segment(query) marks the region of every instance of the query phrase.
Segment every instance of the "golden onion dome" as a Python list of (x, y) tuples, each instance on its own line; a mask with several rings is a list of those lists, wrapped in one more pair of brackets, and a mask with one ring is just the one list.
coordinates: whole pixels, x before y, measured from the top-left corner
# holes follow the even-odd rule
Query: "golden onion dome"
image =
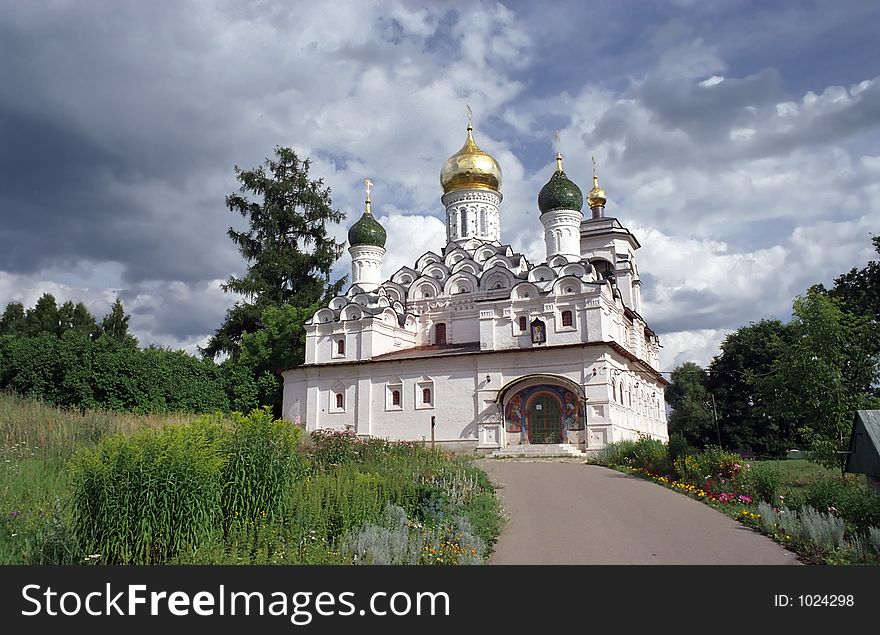
[(440, 179), (444, 194), (456, 190), (471, 188), (479, 188), (500, 191), (502, 176), (501, 168), (493, 157), (479, 148), (476, 144), (473, 137), (473, 127), (469, 124), (467, 128), (467, 138), (462, 148), (448, 159), (441, 170)]
[(604, 207), (607, 200), (606, 193), (599, 185), (597, 176), (594, 172), (593, 179), (593, 187), (590, 191), (588, 197), (588, 204), (591, 209), (595, 207)]

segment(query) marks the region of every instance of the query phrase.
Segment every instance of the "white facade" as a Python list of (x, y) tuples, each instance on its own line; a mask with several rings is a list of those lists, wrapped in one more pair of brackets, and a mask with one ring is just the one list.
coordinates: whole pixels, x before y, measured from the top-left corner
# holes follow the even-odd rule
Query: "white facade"
[[(633, 254), (640, 244), (615, 218), (601, 216), (584, 221), (579, 210), (547, 212), (539, 217), (545, 231), (570, 230), (577, 233), (547, 242), (548, 261), (535, 265), (500, 240), (501, 193), (487, 188), (462, 188), (443, 195), (447, 218), (447, 244), (439, 252), (429, 252), (380, 283), (361, 274), (345, 295), (334, 298), (306, 325), (306, 353), (304, 365), (284, 371), (284, 417), (309, 429), (353, 427), (358, 435), (417, 441), (433, 438), (440, 442), (487, 450), (525, 443), (570, 443), (584, 450), (597, 450), (609, 442), (646, 435), (666, 441), (667, 427), (663, 391), (666, 384), (659, 372), (659, 341), (640, 315), (640, 282)], [(354, 246), (350, 253), (359, 262), (366, 247)], [(536, 231), (542, 230), (536, 213)]]

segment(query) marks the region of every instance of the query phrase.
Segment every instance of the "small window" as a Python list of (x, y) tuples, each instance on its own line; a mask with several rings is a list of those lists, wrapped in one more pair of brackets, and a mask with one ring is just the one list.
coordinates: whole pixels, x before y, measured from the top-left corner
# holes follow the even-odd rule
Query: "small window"
[(571, 327), (573, 324), (573, 316), (571, 310), (566, 310), (561, 312), (562, 327)]
[(336, 408), (339, 409), (343, 409), (344, 407), (344, 397), (343, 393), (336, 393), (335, 398)]
[(345, 354), (345, 340), (341, 339), (336, 342), (336, 349), (337, 355), (344, 356)]
[(392, 393), (392, 405), (395, 406), (400, 406), (401, 402), (400, 397), (400, 391), (395, 389)]
[(422, 404), (432, 404), (432, 392), (430, 388), (424, 388), (422, 391)]
[(445, 323), (439, 323), (435, 325), (435, 344), (447, 344), (447, 332)]
[(520, 316), (518, 320), (519, 329), (522, 333), (523, 332), (527, 330), (527, 318), (524, 316)]

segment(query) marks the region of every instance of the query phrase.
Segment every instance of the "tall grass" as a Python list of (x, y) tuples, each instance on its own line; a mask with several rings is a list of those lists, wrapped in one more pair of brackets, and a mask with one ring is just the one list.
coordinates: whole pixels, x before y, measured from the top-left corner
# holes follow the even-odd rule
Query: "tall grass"
[(223, 464), (221, 429), (217, 422), (206, 419), (191, 425), (139, 431), (131, 437), (115, 436), (104, 439), (94, 451), (82, 452), (73, 463), (72, 483), (73, 530), (77, 546), (82, 552), (100, 557), (100, 561), (112, 564), (152, 564), (164, 562), (210, 539), (220, 522), (223, 485), (218, 475)]
[(298, 479), (305, 471), (302, 458), (297, 451), (302, 430), (282, 420), (275, 421), (267, 407), (262, 410), (256, 410), (247, 416), (233, 412), (232, 428), (224, 447), (225, 461), (220, 472), (222, 487), (221, 505), (224, 522), (224, 532), (227, 536), (232, 526), (248, 529), (278, 520), (286, 511), (288, 498)]
[(166, 426), (195, 421), (199, 416), (188, 414), (145, 415), (88, 410), (69, 410), (56, 407), (39, 400), (29, 400), (7, 393), (0, 392), (0, 447), (8, 449), (22, 444), (32, 450), (34, 456), (45, 458), (69, 458), (78, 450), (84, 447), (93, 447), (105, 436), (116, 434), (128, 435), (145, 428), (157, 429)]

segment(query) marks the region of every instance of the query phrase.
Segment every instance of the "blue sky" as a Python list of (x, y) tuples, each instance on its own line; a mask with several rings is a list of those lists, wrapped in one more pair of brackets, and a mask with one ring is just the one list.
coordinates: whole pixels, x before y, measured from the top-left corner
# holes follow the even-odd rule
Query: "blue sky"
[[(405, 2), (0, 2), (0, 302), (33, 302), (46, 290), (62, 300), (82, 300), (102, 315), (117, 295), (123, 298), (140, 341), (194, 350), (218, 326), (233, 299), (218, 284), (245, 266), (225, 232), (242, 222), (224, 207), (224, 196), (237, 188), (233, 166), (255, 167), (280, 144), (312, 158), (312, 174), (331, 186), (333, 203), (350, 217), (332, 232), (340, 238), (362, 209), (362, 178), (374, 180), (374, 210), (389, 232), (385, 276), (445, 242), (438, 176), (444, 159), (462, 145), (468, 105), (472, 106), (478, 144), (495, 155), (504, 172), (501, 238), (539, 262), (544, 254), (535, 196), (553, 171), (553, 133), (558, 129), (568, 175), (588, 189), (593, 155), (609, 198), (608, 211), (636, 233), (643, 247), (637, 254), (644, 284), (644, 316), (661, 336), (664, 370), (689, 359), (705, 365), (726, 333), (763, 316), (787, 319), (794, 296), (872, 258), (870, 238), (880, 219), (880, 3), (850, 1), (804, 2), (457, 2), (424, 4)], [(337, 263), (337, 275), (348, 272), (347, 254)]]

